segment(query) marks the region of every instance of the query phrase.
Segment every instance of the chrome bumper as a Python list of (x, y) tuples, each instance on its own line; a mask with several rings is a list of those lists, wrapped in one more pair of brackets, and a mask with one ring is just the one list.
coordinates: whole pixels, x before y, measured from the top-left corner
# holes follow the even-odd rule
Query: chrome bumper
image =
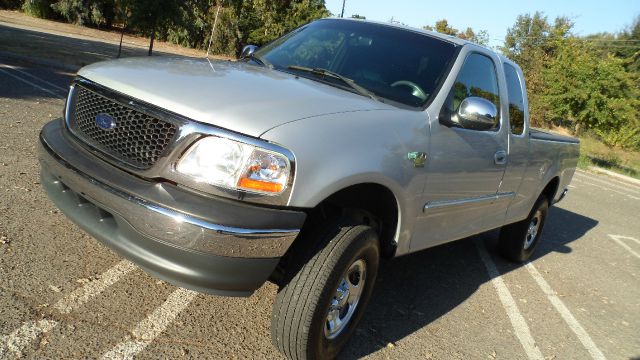
[[(63, 158), (59, 151), (66, 152), (59, 148), (53, 149), (52, 139), (43, 132), (40, 149), (40, 161), (56, 179), (42, 185), (47, 186), (56, 186), (66, 190), (68, 188), (109, 213), (117, 213), (127, 220), (133, 228), (142, 233), (164, 242), (184, 248), (223, 256), (255, 258), (260, 257), (279, 257), (283, 255), (297, 236), (301, 228), (248, 228), (229, 226), (211, 222), (194, 215), (176, 210), (181, 204), (175, 203), (170, 206), (164, 206), (108, 185), (94, 177), (80, 171)], [(122, 187), (132, 182), (138, 182), (140, 187), (145, 185), (161, 194), (166, 190), (161, 184), (153, 184), (115, 169), (104, 169), (99, 159), (90, 159), (81, 156), (83, 150), (78, 147), (74, 152), (74, 162), (80, 163), (89, 159), (94, 163), (89, 165), (95, 173), (100, 173), (102, 169), (108, 171), (113, 179), (114, 170), (129, 178), (127, 182), (122, 181)], [(280, 215), (297, 217), (300, 227), (305, 219), (297, 212), (268, 209), (268, 216), (272, 217)], [(228, 201), (209, 199), (211, 207), (219, 206), (224, 207)], [(64, 129), (60, 128), (51, 134), (62, 137)], [(65, 139), (68, 146), (73, 146), (69, 139)], [(246, 219), (242, 222), (251, 223), (252, 219)], [(187, 196), (183, 201), (189, 201)]]
[(258, 207), (235, 201), (199, 194), (168, 183), (150, 181), (136, 177), (100, 160), (76, 144), (59, 119), (46, 125), (41, 132), (39, 151), (42, 185), (51, 199), (65, 215), (97, 239), (139, 265), (153, 275), (178, 285), (203, 292), (225, 295), (248, 295), (267, 280), (300, 231), (306, 217), (305, 212)]

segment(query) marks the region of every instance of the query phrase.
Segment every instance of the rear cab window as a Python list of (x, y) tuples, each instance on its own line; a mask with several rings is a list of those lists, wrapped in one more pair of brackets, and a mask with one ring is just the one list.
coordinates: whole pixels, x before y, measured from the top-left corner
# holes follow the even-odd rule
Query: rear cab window
[(505, 77), (507, 86), (509, 109), (509, 120), (511, 133), (515, 135), (522, 135), (524, 131), (525, 117), (525, 111), (524, 98), (521, 81), (517, 71), (513, 66), (505, 62), (504, 64)]

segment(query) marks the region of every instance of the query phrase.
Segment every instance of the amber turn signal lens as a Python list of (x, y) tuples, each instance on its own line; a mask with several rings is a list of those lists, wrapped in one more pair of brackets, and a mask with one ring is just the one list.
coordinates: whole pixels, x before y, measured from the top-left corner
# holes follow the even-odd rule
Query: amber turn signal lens
[(246, 178), (241, 178), (238, 184), (239, 187), (246, 189), (251, 189), (264, 192), (268, 192), (277, 193), (281, 192), (284, 188), (282, 184), (278, 183), (259, 181)]

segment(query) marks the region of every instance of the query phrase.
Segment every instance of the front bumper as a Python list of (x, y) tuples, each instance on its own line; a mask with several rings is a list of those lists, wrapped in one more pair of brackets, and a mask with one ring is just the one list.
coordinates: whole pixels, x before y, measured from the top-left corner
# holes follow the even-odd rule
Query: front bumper
[(50, 198), (65, 215), (87, 232), (151, 274), (176, 285), (206, 293), (235, 296), (249, 295), (269, 278), (279, 261), (296, 237), (306, 217), (305, 212), (257, 207), (234, 201), (195, 193), (169, 183), (141, 179), (110, 165), (76, 144), (60, 119), (46, 124), (41, 133), (39, 150), (42, 184)]

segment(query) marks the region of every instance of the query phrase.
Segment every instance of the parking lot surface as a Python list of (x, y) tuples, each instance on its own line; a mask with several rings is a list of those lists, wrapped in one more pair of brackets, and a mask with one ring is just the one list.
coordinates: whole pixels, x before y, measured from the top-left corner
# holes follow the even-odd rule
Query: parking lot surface
[[(494, 253), (497, 230), (383, 263), (374, 295), (363, 321), (341, 358), (484, 359), (640, 359), (640, 186), (599, 175), (577, 171), (566, 199), (552, 208), (536, 257), (525, 266), (505, 262)], [(40, 186), (36, 147), (39, 131), (46, 122), (61, 116), (66, 89), (74, 74), (0, 59), (0, 261), (0, 359), (26, 358), (243, 358), (280, 358), (270, 341), (270, 311), (277, 289), (269, 283), (249, 298), (226, 298), (193, 293), (152, 278), (78, 229), (49, 202)]]

